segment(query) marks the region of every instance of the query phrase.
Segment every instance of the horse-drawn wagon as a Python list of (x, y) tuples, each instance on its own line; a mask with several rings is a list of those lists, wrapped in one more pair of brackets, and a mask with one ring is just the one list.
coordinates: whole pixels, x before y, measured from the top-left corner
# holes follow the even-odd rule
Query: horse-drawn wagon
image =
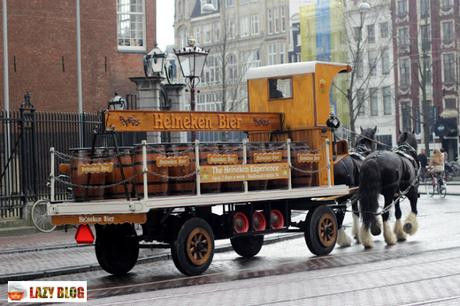
[[(97, 258), (102, 268), (110, 273), (120, 275), (128, 272), (136, 263), (140, 247), (170, 247), (175, 266), (185, 275), (202, 274), (212, 262), (215, 239), (229, 239), (236, 253), (244, 257), (254, 257), (261, 249), (265, 235), (282, 232), (304, 232), (307, 246), (316, 255), (326, 255), (335, 247), (338, 226), (335, 212), (344, 208), (343, 203), (351, 193), (346, 185), (334, 185), (332, 132), (326, 124), (330, 113), (330, 95), (331, 82), (337, 73), (351, 71), (349, 65), (318, 62), (305, 62), (255, 68), (247, 72), (249, 112), (243, 113), (215, 112), (185, 112), (138, 110), (108, 110), (104, 112), (103, 124), (100, 128), (100, 135), (126, 132), (239, 131), (247, 133), (247, 139), (239, 143), (149, 143), (145, 141), (131, 148), (105, 147), (79, 148), (69, 155), (51, 149), (51, 199), (48, 210), (54, 224), (79, 224), (76, 241), (92, 243), (90, 224), (94, 224), (96, 233), (95, 249)], [(59, 178), (60, 171), (70, 175), (74, 196), (73, 201), (56, 201), (55, 196), (56, 184), (67, 184)], [(291, 220), (293, 209), (308, 212), (304, 221), (296, 222)], [(140, 224), (143, 231), (136, 231), (134, 224)], [(68, 164), (60, 163), (60, 159), (69, 159)]]

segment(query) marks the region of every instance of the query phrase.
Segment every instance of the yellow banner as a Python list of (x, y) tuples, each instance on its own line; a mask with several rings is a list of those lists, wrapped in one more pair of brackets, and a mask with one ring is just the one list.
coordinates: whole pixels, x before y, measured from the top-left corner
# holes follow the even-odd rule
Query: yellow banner
[(281, 162), (282, 160), (282, 152), (280, 151), (276, 151), (274, 152), (254, 153), (254, 162), (257, 163), (264, 163), (277, 162)]
[(171, 167), (184, 166), (188, 166), (190, 163), (190, 157), (188, 156), (173, 156), (169, 157), (157, 157), (156, 162), (157, 167)]
[(263, 180), (284, 179), (288, 178), (289, 165), (286, 163), (273, 163), (269, 164), (253, 164), (206, 166), (200, 166), (201, 183), (228, 182), (240, 181)]
[(297, 163), (304, 163), (315, 162), (319, 162), (320, 158), (320, 155), (317, 153), (297, 153), (296, 159), (297, 161)]
[(78, 168), (79, 173), (82, 174), (104, 173), (111, 173), (113, 170), (113, 164), (114, 163), (111, 162), (107, 163), (102, 163), (84, 164), (80, 164)]
[(236, 154), (208, 154), (207, 157), (207, 163), (211, 165), (220, 165), (237, 164), (238, 162), (238, 155)]

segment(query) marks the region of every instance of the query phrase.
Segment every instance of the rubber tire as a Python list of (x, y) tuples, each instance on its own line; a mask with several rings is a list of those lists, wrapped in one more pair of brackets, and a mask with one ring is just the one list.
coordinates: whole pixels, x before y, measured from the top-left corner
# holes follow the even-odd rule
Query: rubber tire
[[(207, 270), (211, 263), (213, 258), (215, 245), (213, 232), (210, 226), (203, 218), (194, 217), (187, 220), (181, 227), (178, 232), (177, 237), (175, 241), (171, 243), (171, 253), (173, 261), (177, 269), (182, 273), (189, 276), (199, 275), (203, 273)], [(200, 228), (208, 232), (211, 238), (211, 253), (208, 259), (204, 264), (197, 266), (192, 263), (188, 258), (186, 248), (187, 239), (189, 235), (195, 228)]]
[(103, 225), (96, 225), (96, 238), (95, 249), (97, 259), (102, 269), (111, 274), (118, 276), (127, 274), (135, 265), (137, 261), (139, 253), (139, 243), (137, 235), (132, 224), (112, 225), (101, 226)]
[(257, 235), (255, 236), (244, 236), (231, 238), (230, 241), (234, 251), (239, 255), (245, 258), (249, 258), (253, 257), (259, 253), (263, 245), (264, 241), (264, 235)]
[[(334, 249), (337, 238), (337, 234), (338, 228), (336, 217), (334, 212), (329, 207), (325, 206), (317, 206), (317, 207), (309, 211), (306, 217), (306, 222), (304, 231), (304, 235), (306, 243), (310, 251), (314, 254), (320, 256), (327, 255)], [(329, 246), (324, 246), (320, 241), (318, 228), (319, 222), (321, 218), (324, 214), (330, 214), (331, 217), (334, 223), (335, 235), (334, 243)]]

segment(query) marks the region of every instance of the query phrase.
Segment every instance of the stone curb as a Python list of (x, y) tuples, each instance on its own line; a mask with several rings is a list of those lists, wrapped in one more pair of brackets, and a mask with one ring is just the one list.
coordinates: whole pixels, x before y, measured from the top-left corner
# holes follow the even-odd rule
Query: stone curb
[[(4, 284), (10, 281), (20, 281), (33, 280), (33, 279), (78, 273), (101, 270), (100, 264), (91, 264), (89, 265), (73, 266), (43, 271), (38, 271), (14, 274), (0, 275), (0, 284)], [(169, 251), (168, 253), (140, 258), (137, 262), (137, 264), (142, 264), (172, 259)], [(297, 233), (295, 234), (286, 234), (265, 240), (264, 245), (271, 244), (287, 240), (295, 239), (303, 236), (303, 233)], [(223, 253), (232, 250), (232, 247), (230, 243), (226, 243), (226, 244), (215, 248), (215, 253)]]

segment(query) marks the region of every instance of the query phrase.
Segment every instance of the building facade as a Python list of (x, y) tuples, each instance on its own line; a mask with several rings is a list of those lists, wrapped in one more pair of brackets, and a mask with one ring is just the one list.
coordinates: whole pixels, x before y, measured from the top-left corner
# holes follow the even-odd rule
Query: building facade
[(351, 1), (346, 5), (345, 22), (347, 31), (348, 59), (351, 59), (355, 70), (353, 75), (354, 79), (353, 88), (355, 99), (353, 100), (356, 118), (355, 126), (364, 128), (377, 126), (377, 140), (390, 147), (380, 146), (385, 149), (397, 145), (397, 134), (396, 117), (393, 54), (392, 23), (391, 3), (387, 0), (367, 0), (368, 8), (359, 5), (364, 2)]
[[(23, 0), (7, 1), (8, 43), (9, 98), (10, 110), (16, 110), (23, 101), (23, 96), (26, 91), (31, 93), (33, 103), (38, 110), (78, 112), (77, 69), (77, 34), (76, 17), (77, 9), (75, 0), (39, 0), (35, 1)], [(142, 58), (144, 54), (154, 47), (156, 36), (156, 0), (80, 0), (80, 11), (82, 87), (83, 110), (87, 112), (93, 112), (107, 107), (107, 102), (113, 95), (116, 90), (121, 96), (135, 92), (136, 86), (128, 78), (143, 76)], [(0, 76), (0, 103), (4, 108), (3, 97), (3, 72)], [(3, 58), (3, 44), (0, 40), (0, 57)], [(0, 65), (3, 71), (3, 61)]]
[(273, 0), (211, 0), (214, 10), (207, 11), (203, 9), (207, 1), (203, 0), (188, 1), (184, 0), (176, 0), (175, 35), (176, 47), (185, 47), (188, 39), (193, 37), (199, 47), (210, 50), (199, 87), (200, 91), (197, 96), (197, 109), (208, 111), (247, 111), (247, 89), (245, 75), (247, 70), (252, 67), (284, 63), (288, 63), (289, 31), (289, 9), (288, 0), (277, 1)]
[[(425, 133), (430, 142), (430, 148), (442, 146), (448, 153), (450, 160), (458, 155), (458, 70), (460, 45), (459, 0), (391, 0), (392, 9), (394, 54), (397, 66), (395, 70), (397, 127), (402, 130), (415, 130), (423, 144), (425, 137)], [(428, 129), (424, 130), (425, 121)]]

